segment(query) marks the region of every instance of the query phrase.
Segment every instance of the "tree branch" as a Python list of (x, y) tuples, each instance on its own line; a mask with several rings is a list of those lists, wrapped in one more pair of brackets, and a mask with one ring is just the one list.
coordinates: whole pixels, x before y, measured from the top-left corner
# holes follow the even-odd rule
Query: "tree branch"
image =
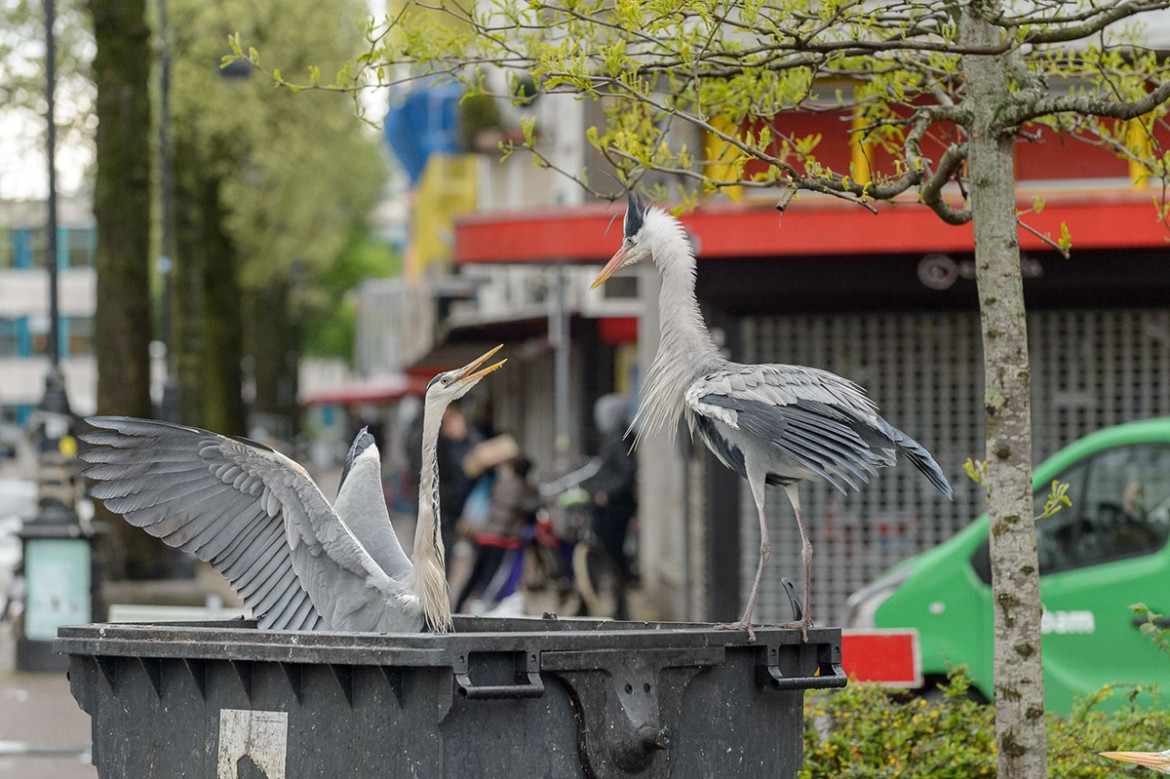
[[(1041, 15), (1026, 14), (1018, 17), (998, 19), (997, 24), (1016, 27), (1027, 25), (1031, 27), (1024, 37), (1025, 42), (1031, 44), (1049, 44), (1080, 40), (1099, 32), (1112, 23), (1149, 11), (1166, 9), (1164, 0), (1122, 0), (1102, 7), (1098, 4), (1090, 5), (1090, 10), (1078, 15), (1070, 14), (1055, 19)], [(1070, 19), (1077, 23), (1065, 25), (1061, 23)]]
[(956, 177), (967, 157), (967, 143), (950, 145), (939, 161), (938, 165), (920, 189), (920, 196), (923, 203), (933, 211), (945, 222), (952, 225), (963, 225), (973, 220), (970, 208), (956, 209), (950, 206), (942, 196), (942, 189), (949, 181)]
[(1067, 260), (1070, 255), (1069, 249), (1046, 234), (1042, 233), (1028, 224), (1017, 214), (1017, 225), (1057, 251)]
[(1170, 80), (1160, 84), (1143, 97), (1133, 101), (1124, 101), (1086, 95), (1060, 95), (1014, 104), (1001, 112), (999, 121), (1000, 127), (1014, 132), (1014, 128), (1030, 120), (1062, 113), (1071, 113), (1128, 120), (1150, 112), (1170, 98)]

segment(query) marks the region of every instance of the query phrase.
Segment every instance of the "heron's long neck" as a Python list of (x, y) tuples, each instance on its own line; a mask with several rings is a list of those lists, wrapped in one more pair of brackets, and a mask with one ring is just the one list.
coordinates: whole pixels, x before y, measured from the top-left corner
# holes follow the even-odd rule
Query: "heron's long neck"
[(651, 248), (661, 275), (659, 302), (660, 344), (649, 370), (635, 424), (641, 434), (663, 429), (674, 434), (684, 406), (683, 396), (691, 382), (713, 369), (722, 358), (703, 321), (695, 294), (696, 263), (690, 244), (679, 222), (664, 212), (652, 209), (645, 218), (660, 220), (656, 233), (659, 238)]
[(428, 401), (424, 407), (423, 440), (424, 459), (420, 474), (418, 494), (418, 513), (412, 558), (413, 566), (412, 573), (414, 588), (421, 602), (427, 621), (436, 632), (451, 632), (452, 620), (448, 595), (444, 558), (444, 549), (441, 537), (437, 447), (443, 408)]

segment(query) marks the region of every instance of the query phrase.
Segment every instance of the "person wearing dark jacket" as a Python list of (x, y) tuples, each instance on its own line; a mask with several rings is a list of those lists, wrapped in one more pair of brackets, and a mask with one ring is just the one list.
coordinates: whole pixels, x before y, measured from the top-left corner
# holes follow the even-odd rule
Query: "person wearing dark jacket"
[(441, 533), (445, 554), (445, 564), (449, 573), (457, 536), (456, 529), (468, 498), (475, 486), (477, 480), (468, 476), (462, 465), (464, 459), (484, 437), (468, 424), (459, 406), (453, 402), (445, 411), (442, 420), (437, 450), (441, 515)]
[(629, 403), (620, 395), (612, 393), (601, 396), (594, 404), (594, 420), (601, 439), (598, 457), (602, 464), (596, 474), (582, 482), (581, 486), (591, 494), (592, 504), (593, 529), (608, 554), (617, 563), (626, 582), (633, 580), (631, 564), (625, 552), (625, 541), (630, 522), (637, 509), (636, 484), (636, 461), (624, 436), (629, 420)]

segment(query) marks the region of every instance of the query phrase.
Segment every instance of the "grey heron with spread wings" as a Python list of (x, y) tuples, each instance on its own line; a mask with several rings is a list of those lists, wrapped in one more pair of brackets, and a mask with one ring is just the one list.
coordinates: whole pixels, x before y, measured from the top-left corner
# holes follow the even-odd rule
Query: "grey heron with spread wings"
[(885, 421), (859, 385), (824, 370), (792, 365), (734, 363), (723, 358), (704, 324), (695, 295), (696, 259), (681, 222), (660, 208), (646, 206), (628, 191), (623, 243), (594, 281), (594, 289), (619, 269), (649, 257), (662, 277), (659, 298), (661, 341), (644, 383), (633, 427), (639, 437), (658, 431), (674, 431), (681, 415), (723, 464), (747, 479), (757, 510), (761, 537), (758, 568), (741, 620), (721, 627), (745, 630), (752, 636), (751, 618), (771, 548), (765, 512), (765, 485), (782, 485), (794, 509), (800, 533), (804, 583), (804, 606), (797, 620), (785, 627), (800, 628), (805, 637), (812, 622), (809, 607), (809, 585), (812, 550), (801, 513), (798, 486), (801, 480), (823, 479), (842, 492), (868, 482), (880, 467), (893, 466), (900, 451), (945, 497), (953, 494), (944, 474), (926, 449)]
[(89, 493), (132, 524), (208, 563), (226, 578), (265, 629), (383, 632), (452, 631), (452, 622), (440, 535), (436, 447), (443, 410), (506, 361), (482, 367), (499, 346), (462, 368), (437, 375), (428, 385), (424, 399), (423, 463), (419, 486), (419, 508), (412, 557), (407, 557), (391, 525), (382, 490), (380, 456), (372, 436), (363, 429), (349, 450), (335, 503), (332, 507), (304, 468), (282, 454), (254, 442), (169, 423), (124, 417), (94, 417), (87, 420), (96, 430), (81, 437), (94, 447), (80, 455), (89, 464), (83, 475), (95, 481)]

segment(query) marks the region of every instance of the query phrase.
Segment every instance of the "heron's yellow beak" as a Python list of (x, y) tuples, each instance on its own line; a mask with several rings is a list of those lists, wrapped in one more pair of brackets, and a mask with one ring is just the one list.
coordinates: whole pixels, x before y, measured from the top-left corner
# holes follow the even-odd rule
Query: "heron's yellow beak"
[(1123, 752), (1103, 752), (1099, 754), (1104, 757), (1126, 762), (1134, 763), (1163, 773), (1170, 772), (1170, 755), (1166, 752)]
[(590, 289), (595, 289), (605, 282), (611, 275), (626, 264), (628, 259), (628, 251), (626, 245), (623, 243), (622, 247), (615, 253), (602, 270), (591, 285)]
[(462, 384), (473, 383), (477, 382), (485, 376), (496, 370), (506, 363), (506, 359), (481, 369), (479, 367), (502, 348), (501, 344), (459, 369), (455, 377), (456, 381)]

